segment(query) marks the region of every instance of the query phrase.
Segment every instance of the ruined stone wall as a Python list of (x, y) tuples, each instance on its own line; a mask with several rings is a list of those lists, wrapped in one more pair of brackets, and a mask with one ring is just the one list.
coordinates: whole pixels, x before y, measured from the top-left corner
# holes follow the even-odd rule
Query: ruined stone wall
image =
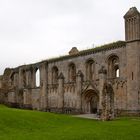
[[(123, 114), (139, 114), (140, 110), (140, 32), (139, 28), (140, 22), (140, 15), (136, 8), (131, 8), (125, 17), (126, 42), (120, 41), (87, 50), (80, 51), (75, 47), (72, 48), (68, 55), (57, 58), (47, 60), (33, 64), (20, 66), (16, 68), (11, 69), (9, 68), (5, 69), (3, 76), (0, 77), (0, 103), (4, 103), (14, 107), (34, 109), (46, 111), (58, 112), (71, 113), (85, 113), (89, 112), (92, 113), (95, 111), (100, 114), (103, 109), (103, 104), (108, 104), (104, 102), (106, 102), (108, 99), (111, 103), (108, 103), (111, 112), (113, 108), (116, 115)], [(36, 81), (36, 74), (39, 70), (40, 80), (39, 86), (37, 86)], [(111, 98), (111, 90), (113, 93), (113, 104)], [(109, 98), (106, 100), (102, 99), (105, 97)], [(105, 110), (108, 110), (106, 105)], [(92, 99), (96, 97), (96, 100)], [(105, 94), (102, 93), (105, 91)], [(106, 86), (104, 86), (106, 82)], [(92, 105), (92, 101), (94, 102)]]
[[(64, 79), (64, 108), (76, 108), (77, 101), (79, 97), (78, 95), (77, 97), (76, 86), (76, 82), (70, 83), (69, 81), (68, 72), (68, 68), (70, 63), (74, 63), (76, 67), (76, 74), (79, 70), (81, 71), (83, 75), (83, 79), (82, 84), (84, 84), (87, 80), (88, 82), (86, 75), (86, 63), (89, 59), (93, 60), (95, 64), (93, 77), (92, 81), (97, 83), (97, 90), (100, 90), (99, 83), (98, 81), (99, 79), (100, 81), (98, 72), (101, 66), (105, 66), (106, 70), (108, 67), (108, 61), (109, 57), (118, 56), (119, 58), (119, 62), (120, 76), (117, 78), (113, 78), (115, 77), (109, 78), (108, 76), (108, 79), (113, 85), (115, 96), (115, 109), (124, 110), (126, 110), (127, 98), (126, 90), (127, 92), (126, 85), (127, 80), (126, 73), (126, 50), (125, 46), (120, 48), (119, 48), (101, 52), (93, 54), (89, 54), (82, 56), (75, 57), (61, 61), (57, 61), (49, 63), (48, 64), (48, 81), (49, 87), (48, 94), (48, 98), (49, 108), (51, 103), (50, 103), (52, 100), (53, 107), (57, 107), (57, 102), (58, 96), (57, 98), (58, 92), (58, 85), (50, 86), (52, 82), (52, 72), (51, 70), (54, 66), (58, 68), (59, 73), (58, 76), (61, 73), (63, 73)], [(85, 89), (81, 89), (82, 91)]]
[[(99, 84), (100, 79), (99, 74), (99, 70), (103, 65), (107, 71), (107, 78), (109, 82), (113, 85), (115, 102), (114, 101), (114, 105), (116, 110), (127, 110), (127, 95), (126, 82), (127, 84), (126, 65), (126, 46), (121, 47), (112, 49), (100, 51), (96, 53), (92, 53), (76, 56), (66, 59), (62, 60), (58, 60), (42, 63), (42, 62), (35, 64), (21, 66), (11, 71), (7, 80), (10, 84), (7, 100), (8, 104), (19, 107), (26, 108), (30, 108), (40, 110), (42, 109), (42, 103), (45, 104), (45, 109), (51, 111), (55, 111), (53, 112), (60, 111), (63, 107), (63, 111), (69, 113), (78, 111), (82, 112), (82, 107), (81, 103), (82, 99), (81, 95), (88, 86), (92, 83), (92, 85), (96, 85), (95, 88), (97, 91), (101, 91), (102, 89)], [(119, 63), (120, 77), (109, 77), (109, 72), (108, 68), (109, 58), (116, 56), (119, 58)], [(87, 79), (87, 67), (86, 62), (89, 60), (93, 60), (94, 64), (93, 74), (93, 78), (91, 80)], [(69, 78), (69, 66), (72, 62), (76, 68), (76, 81), (71, 82)], [(41, 70), (40, 71), (40, 86), (36, 88), (35, 82), (35, 78), (36, 80), (35, 74), (37, 69)], [(52, 78), (52, 70), (55, 66), (58, 70), (58, 75), (56, 83), (53, 83)], [(82, 78), (78, 85), (78, 79), (77, 75), (79, 71), (82, 73)], [(61, 82), (61, 78), (58, 78), (61, 73), (63, 76), (63, 83), (62, 87), (60, 86)], [(62, 95), (61, 93), (62, 90)]]

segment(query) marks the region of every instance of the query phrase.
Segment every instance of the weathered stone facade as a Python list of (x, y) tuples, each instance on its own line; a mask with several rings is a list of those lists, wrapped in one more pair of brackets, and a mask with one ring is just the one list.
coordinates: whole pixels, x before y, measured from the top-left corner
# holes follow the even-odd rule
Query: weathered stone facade
[[(6, 68), (3, 75), (0, 78), (0, 102), (8, 105), (13, 107), (34, 109), (38, 110), (54, 112), (67, 113), (96, 113), (104, 120), (108, 120), (118, 115), (140, 115), (140, 14), (134, 6), (126, 13), (124, 17), (125, 21), (125, 32), (126, 40), (108, 44), (103, 46), (81, 51), (78, 51), (76, 47), (73, 47), (69, 54), (69, 55), (47, 60), (34, 64), (20, 66), (16, 68)], [(40, 73), (40, 85), (36, 87), (36, 73), (38, 70)]]

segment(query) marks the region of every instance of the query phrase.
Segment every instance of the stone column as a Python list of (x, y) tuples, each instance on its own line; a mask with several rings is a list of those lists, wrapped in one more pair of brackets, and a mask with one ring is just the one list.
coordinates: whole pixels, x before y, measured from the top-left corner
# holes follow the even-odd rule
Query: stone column
[(102, 95), (103, 99), (102, 97), (102, 109), (101, 116), (100, 116), (102, 120), (106, 121), (111, 120), (114, 118), (114, 94), (113, 89), (111, 83), (107, 82), (105, 83), (104, 84)]
[(46, 63), (42, 63), (40, 67), (40, 92), (41, 90), (40, 95), (41, 93), (40, 98), (40, 109), (44, 111), (46, 111), (47, 107), (47, 67)]
[(103, 91), (104, 83), (106, 82), (107, 76), (107, 72), (104, 66), (103, 65), (99, 71), (98, 70), (99, 76), (99, 116), (101, 114), (102, 110), (102, 102), (103, 98), (102, 100), (103, 95)]
[(110, 120), (114, 118), (114, 93), (113, 88), (111, 84), (107, 79), (106, 75), (106, 71), (104, 67), (102, 66), (100, 70), (99, 71), (99, 76), (100, 80), (99, 85), (99, 95), (100, 93), (99, 98), (99, 113), (101, 120)]
[(26, 84), (28, 88), (29, 86), (29, 71), (27, 69), (26, 74)]
[(19, 68), (19, 89), (23, 88), (23, 79), (22, 68)]
[(14, 87), (15, 87), (19, 84), (17, 82), (17, 78), (18, 74), (16, 73), (14, 73)]
[(31, 84), (32, 88), (35, 88), (36, 87), (35, 82), (36, 82), (36, 78), (35, 73), (36, 75), (36, 70), (34, 66), (32, 69), (31, 78), (32, 76), (32, 82), (31, 80), (32, 86)]
[(26, 68), (26, 84), (28, 88), (31, 88), (32, 81), (31, 76), (31, 67), (30, 66)]
[(31, 77), (31, 67), (30, 66), (26, 66), (26, 74), (25, 72), (26, 80), (26, 88), (24, 88), (23, 93), (23, 100), (24, 108), (31, 109), (32, 108), (31, 101), (31, 88), (30, 90), (31, 86), (31, 82), (32, 84)]
[(76, 76), (76, 86), (77, 100), (77, 106), (76, 107), (77, 111), (82, 112), (82, 85), (83, 75), (81, 71), (82, 70), (79, 70)]
[(61, 72), (58, 78), (58, 97), (59, 95), (58, 102), (58, 109), (60, 109), (60, 111), (63, 111), (64, 103), (64, 77), (62, 73)]
[(29, 89), (24, 89), (23, 91), (23, 95), (24, 99), (23, 100), (24, 108), (31, 109), (32, 108), (31, 101), (31, 90)]

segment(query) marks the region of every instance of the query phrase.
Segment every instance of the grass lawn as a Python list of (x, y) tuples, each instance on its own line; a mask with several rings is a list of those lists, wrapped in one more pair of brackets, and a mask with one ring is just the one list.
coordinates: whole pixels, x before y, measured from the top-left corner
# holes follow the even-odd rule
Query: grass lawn
[(70, 116), (66, 115), (49, 113), (45, 112), (32, 111), (16, 109), (9, 108), (2, 105), (0, 105), (0, 140), (140, 140), (140, 118), (119, 118), (113, 121), (105, 122), (81, 118), (77, 118)]

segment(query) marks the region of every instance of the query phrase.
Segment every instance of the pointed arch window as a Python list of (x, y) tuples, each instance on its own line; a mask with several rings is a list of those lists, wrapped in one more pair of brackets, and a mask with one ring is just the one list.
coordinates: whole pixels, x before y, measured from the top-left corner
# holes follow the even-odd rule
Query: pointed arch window
[(58, 74), (59, 72), (57, 67), (55, 65), (52, 69), (52, 84), (57, 84), (58, 82)]
[(36, 87), (39, 87), (40, 85), (40, 71), (37, 67), (35, 76), (36, 78), (35, 77)]
[(71, 63), (69, 66), (68, 70), (68, 74), (69, 82), (75, 82), (76, 80), (76, 67), (74, 63)]
[(24, 87), (26, 87), (26, 71), (24, 70), (23, 69), (22, 74), (23, 86)]
[(119, 76), (119, 68), (116, 68), (115, 75), (116, 78), (120, 77)]
[(94, 60), (91, 59), (87, 61), (86, 64), (86, 76), (87, 80), (93, 80), (93, 79), (95, 68)]
[(14, 74), (13, 72), (10, 78), (11, 82), (11, 86), (15, 85), (14, 84)]
[(119, 62), (119, 57), (117, 56), (111, 56), (108, 60), (108, 76), (111, 78), (116, 78), (120, 77), (120, 73)]

